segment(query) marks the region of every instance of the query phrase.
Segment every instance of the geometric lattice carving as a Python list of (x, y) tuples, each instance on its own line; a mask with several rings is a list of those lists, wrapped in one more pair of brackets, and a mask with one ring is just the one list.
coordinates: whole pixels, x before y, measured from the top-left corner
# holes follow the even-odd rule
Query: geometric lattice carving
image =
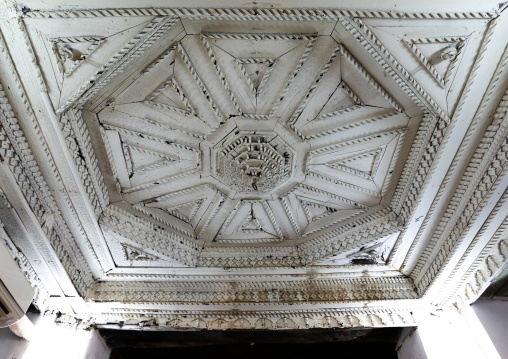
[(261, 135), (246, 134), (237, 136), (230, 141), (223, 144), (222, 149), (218, 154), (217, 165), (217, 173), (224, 182), (236, 190), (241, 191), (256, 191), (267, 192), (289, 178), (292, 165), (292, 150), (286, 150), (284, 143), (277, 138), (271, 138)]
[(123, 199), (135, 210), (168, 227), (170, 231), (185, 238), (203, 241), (205, 247), (214, 243), (221, 256), (230, 256), (234, 247), (250, 243), (268, 243), (287, 247), (293, 240), (314, 241), (345, 223), (381, 209), (375, 206), (385, 197), (406, 131), (407, 118), (396, 101), (370, 76), (344, 47), (328, 36), (281, 34), (206, 33), (198, 35), (189, 35), (165, 49), (155, 61), (146, 67), (140, 78), (116, 97), (114, 105), (99, 112), (99, 120), (108, 132), (111, 164), (119, 179)]
[[(78, 9), (65, 6), (51, 10), (51, 0), (36, 10), (0, 11), (2, 81), (4, 88), (0, 121), (1, 179), (0, 218), (20, 255), (23, 270), (38, 284), (44, 282), (49, 308), (76, 308), (81, 312), (60, 316), (81, 326), (127, 324), (164, 328), (279, 329), (414, 325), (412, 305), (421, 307), (419, 296), (452, 303), (456, 293), (471, 302), (508, 259), (504, 213), (506, 173), (506, 94), (500, 102), (500, 91), (506, 90), (506, 11), (478, 3), (483, 12), (471, 12), (471, 4), (461, 5), (452, 14), (441, 11), (450, 6), (406, 4), (398, 10), (303, 7), (298, 9), (243, 6), (239, 8), (136, 8)], [(32, 108), (47, 92), (47, 111)], [(86, 303), (74, 300), (82, 294)], [(62, 117), (54, 121), (53, 110)]]

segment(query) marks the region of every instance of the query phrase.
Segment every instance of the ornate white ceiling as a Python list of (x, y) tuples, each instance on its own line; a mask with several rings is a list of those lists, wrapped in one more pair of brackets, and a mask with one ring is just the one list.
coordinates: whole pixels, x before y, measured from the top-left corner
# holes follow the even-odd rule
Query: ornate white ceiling
[(446, 5), (399, 4), (402, 8), (379, 11), (367, 3), (354, 10), (323, 2), (321, 7), (282, 8), (263, 5), (202, 7), (125, 4), (121, 7), (80, 9), (55, 1), (22, 5), (7, 1), (1, 12), (0, 81), (3, 88), (0, 121), (0, 220), (4, 227), (3, 238), (39, 293), (36, 303), (89, 325), (157, 325), (162, 328), (292, 328), (330, 326), (394, 326), (414, 324), (413, 309), (432, 303), (445, 307), (456, 300), (471, 301), (508, 258), (506, 235), (507, 139), (507, 15), (494, 5), (465, 3), (452, 10)]

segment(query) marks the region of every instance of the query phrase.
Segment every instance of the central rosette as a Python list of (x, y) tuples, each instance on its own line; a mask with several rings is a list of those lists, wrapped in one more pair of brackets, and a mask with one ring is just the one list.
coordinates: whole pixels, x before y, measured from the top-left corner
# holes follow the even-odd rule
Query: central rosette
[(275, 119), (256, 119), (240, 117), (229, 120), (200, 144), (202, 154), (201, 179), (207, 179), (230, 198), (243, 199), (274, 199), (286, 192), (302, 181), (305, 177), (303, 169), (306, 156), (304, 154), (308, 152), (308, 144), (289, 131)]
[(216, 173), (224, 183), (239, 192), (248, 192), (252, 191), (269, 192), (290, 177), (292, 165), (293, 157), (292, 151), (288, 149), (284, 142), (272, 134), (247, 134), (235, 136), (232, 140), (225, 143), (217, 155), (217, 166)]

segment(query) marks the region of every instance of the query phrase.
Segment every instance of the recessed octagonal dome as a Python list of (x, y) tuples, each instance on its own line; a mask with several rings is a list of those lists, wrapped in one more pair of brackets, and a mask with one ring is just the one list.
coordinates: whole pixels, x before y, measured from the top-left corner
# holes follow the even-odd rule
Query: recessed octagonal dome
[(270, 133), (254, 133), (241, 134), (237, 135), (230, 141), (224, 143), (217, 153), (214, 171), (221, 180), (235, 190), (243, 192), (269, 192), (279, 185), (286, 181), (291, 175), (292, 171), (292, 149), (285, 149), (284, 143), (279, 140)]
[[(384, 220), (390, 226), (356, 246), (361, 246), (396, 231), (395, 218), (388, 207), (407, 153), (400, 153), (409, 126), (416, 127), (419, 121), (410, 121), (398, 103), (362, 66), (335, 37), (310, 34), (280, 34), (220, 33), (216, 32), (182, 36), (178, 41), (158, 50), (159, 55), (141, 71), (138, 78), (106, 102), (98, 116), (111, 165), (117, 178), (124, 212), (121, 216), (134, 215), (168, 231), (149, 234), (158, 236), (158, 241), (195, 248), (185, 260), (164, 250), (166, 256), (188, 265), (215, 265), (234, 256), (233, 266), (249, 266), (260, 261), (269, 265), (299, 265), (324, 256), (312, 253), (318, 243), (331, 238), (338, 240), (363, 223)], [(102, 223), (126, 241), (136, 239), (112, 223), (110, 216), (105, 216)], [(271, 248), (259, 258), (259, 242)], [(323, 255), (338, 254), (333, 249)]]

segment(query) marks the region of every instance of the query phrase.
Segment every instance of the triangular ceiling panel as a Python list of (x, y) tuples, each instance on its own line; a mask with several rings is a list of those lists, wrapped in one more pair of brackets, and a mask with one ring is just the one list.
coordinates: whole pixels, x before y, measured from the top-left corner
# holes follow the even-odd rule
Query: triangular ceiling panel
[(302, 237), (305, 237), (335, 225), (355, 216), (365, 211), (367, 207), (354, 203), (346, 198), (342, 198), (326, 191), (322, 191), (318, 194), (307, 187), (302, 186), (297, 188), (294, 192), (288, 195), (285, 200), (288, 205), (293, 209), (291, 213), (298, 231)]
[(178, 205), (174, 207), (170, 208), (166, 208), (166, 211), (175, 216), (186, 221), (187, 222), (191, 222), (198, 211), (203, 201), (204, 200), (196, 200)]
[[(103, 17), (90, 18), (85, 22), (62, 18), (45, 21), (33, 20), (29, 22), (27, 28), (33, 38), (33, 45), (43, 69), (43, 73), (47, 82), (49, 93), (55, 107), (58, 108), (73, 95), (93, 76), (107, 63), (153, 19), (149, 16), (111, 19)], [(63, 27), (66, 31), (62, 32)]]
[(318, 262), (317, 264), (322, 265), (358, 264), (367, 265), (384, 264), (388, 258), (399, 235), (398, 231), (396, 233), (388, 235), (368, 245), (359, 247), (337, 256), (333, 256), (324, 260)]
[(125, 104), (137, 102), (140, 96), (145, 96), (145, 102), (154, 108), (171, 113), (174, 116), (178, 114), (190, 116), (194, 116), (195, 113), (178, 82), (175, 76), (175, 62), (177, 55), (176, 46), (172, 46), (157, 58), (158, 59), (142, 72), (141, 76), (135, 80), (133, 84), (115, 98), (115, 104)]
[(370, 191), (377, 193), (381, 196), (384, 192), (395, 162), (397, 158), (397, 152), (400, 147), (400, 142), (403, 138), (399, 131), (382, 133), (362, 139), (349, 141), (335, 148), (316, 150), (315, 154), (310, 162), (308, 166), (310, 172), (318, 175), (314, 178), (310, 177), (309, 180), (320, 181), (320, 175), (325, 176), (321, 179), (332, 178), (341, 178), (341, 181), (352, 184), (360, 190)]
[(406, 42), (407, 45), (422, 64), (443, 88), (453, 79), (457, 68), (457, 65), (460, 61), (463, 54), (462, 50), (466, 44), (467, 37), (441, 37), (439, 38), (424, 38), (412, 39)]
[[(336, 49), (335, 57), (331, 57), (327, 65), (327, 69), (310, 89), (300, 108), (293, 113), (289, 122), (290, 126), (298, 129), (303, 136), (312, 137), (331, 132), (339, 128), (349, 126), (356, 122), (360, 122), (370, 118), (381, 116), (394, 115), (402, 111), (400, 104), (371, 76), (367, 73), (360, 63), (343, 46)], [(306, 105), (308, 101), (311, 105)]]
[(381, 85), (376, 80), (366, 73), (362, 66), (359, 63), (346, 49), (344, 54), (341, 58), (341, 64), (342, 80), (347, 85), (346, 90), (353, 94), (357, 93), (359, 98), (356, 102), (360, 103), (360, 101), (364, 104), (368, 106), (392, 109), (401, 111), (401, 107)]
[(367, 151), (354, 154), (353, 153), (350, 157), (346, 157), (334, 162), (329, 163), (328, 166), (339, 169), (342, 168), (347, 171), (357, 174), (361, 176), (367, 176), (372, 178), (375, 174), (384, 151), (384, 148), (378, 148), (371, 151)]
[(90, 36), (63, 37), (59, 37), (50, 39), (53, 44), (53, 49), (58, 59), (60, 72), (61, 71), (65, 77), (70, 76), (86, 59), (90, 57), (105, 39), (104, 37), (100, 36), (88, 35)]
[(281, 241), (281, 237), (280, 230), (271, 213), (268, 202), (258, 202), (240, 201), (235, 207), (219, 232), (216, 241), (223, 241), (246, 242), (252, 242)]
[(171, 258), (144, 247), (141, 243), (137, 243), (118, 234), (108, 230), (103, 233), (110, 250), (115, 264), (119, 267), (152, 267), (185, 268), (187, 266), (180, 263)]
[(207, 217), (216, 211), (217, 206), (216, 202), (220, 195), (214, 190), (210, 186), (202, 185), (193, 188), (146, 200), (139, 204), (137, 208), (142, 211), (147, 213), (165, 223), (182, 228), (186, 233), (195, 237), (199, 237), (203, 229), (208, 226)]
[(342, 113), (344, 110), (348, 109), (352, 106), (359, 106), (363, 105), (362, 100), (343, 82), (341, 82), (318, 114), (317, 119), (326, 118), (338, 113)]
[(250, 86), (253, 93), (258, 93), (262, 91), (263, 86), (273, 70), (277, 60), (272, 58), (237, 58), (236, 60), (242, 69), (247, 74), (246, 79)]
[(212, 54), (217, 75), (224, 80), (233, 95), (237, 100), (241, 111), (245, 114), (267, 116), (276, 106), (275, 98), (284, 91), (285, 85), (291, 77), (297, 73), (301, 66), (302, 56), (307, 56), (315, 41), (315, 37), (287, 35), (266, 36), (262, 35), (240, 34), (231, 35), (225, 34), (203, 34), (202, 39), (205, 46)]
[(126, 161), (130, 176), (131, 176), (138, 172), (138, 173), (166, 165), (178, 159), (172, 158), (166, 154), (145, 149), (138, 146), (123, 144), (124, 152), (125, 157), (126, 155)]
[[(415, 79), (430, 95), (437, 104), (451, 115), (454, 110), (463, 87), (468, 77), (486, 29), (487, 21), (476, 21), (458, 20), (444, 24), (434, 19), (435, 26), (431, 21), (426, 21), (426, 25), (421, 24), (421, 21), (405, 20), (395, 22), (387, 21), (377, 21), (373, 19), (363, 19), (363, 23), (390, 53)], [(412, 26), (404, 26), (406, 23)], [(453, 91), (450, 90), (453, 85)]]

